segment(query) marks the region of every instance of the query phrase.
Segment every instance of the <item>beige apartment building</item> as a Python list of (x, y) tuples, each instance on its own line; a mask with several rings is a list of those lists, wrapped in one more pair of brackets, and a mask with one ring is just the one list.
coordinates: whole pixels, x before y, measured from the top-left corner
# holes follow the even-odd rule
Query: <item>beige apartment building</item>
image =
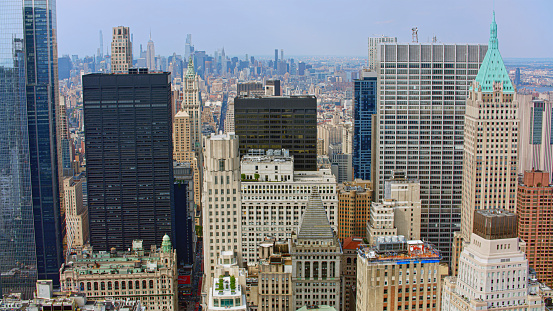
[(60, 275), (61, 291), (84, 293), (89, 300), (103, 300), (107, 298), (130, 300), (139, 300), (147, 311), (177, 311), (177, 267), (176, 252), (172, 247), (169, 236), (165, 235), (160, 249), (153, 246), (148, 254), (142, 247), (142, 241), (138, 240), (133, 241), (132, 250), (123, 252), (113, 249), (109, 252), (104, 251), (96, 252), (90, 249), (82, 248), (75, 254), (69, 256), (66, 263), (60, 268)]
[(74, 177), (68, 177), (63, 180), (65, 215), (67, 246), (68, 250), (84, 246), (88, 239), (89, 233), (88, 210), (83, 201), (82, 179), (77, 179)]
[(111, 73), (127, 73), (129, 68), (132, 68), (132, 63), (133, 59), (132, 54), (132, 44), (131, 40), (130, 27), (119, 26), (117, 27), (113, 27), (112, 41), (111, 46)]

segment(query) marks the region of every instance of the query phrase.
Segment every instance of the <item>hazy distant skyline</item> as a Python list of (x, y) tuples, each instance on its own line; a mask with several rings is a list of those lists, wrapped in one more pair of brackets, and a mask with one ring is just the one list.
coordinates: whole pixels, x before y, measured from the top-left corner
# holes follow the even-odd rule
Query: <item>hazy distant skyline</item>
[[(134, 37), (134, 53), (138, 53), (140, 44), (145, 48), (151, 32), (157, 54), (165, 56), (184, 53), (186, 33), (192, 34), (192, 43), (197, 50), (204, 50), (209, 54), (223, 47), (227, 55), (273, 55), (275, 49), (284, 49), (284, 55), (330, 55), (367, 57), (367, 37), (372, 36), (396, 36), (400, 42), (411, 42), (411, 28), (418, 27), (419, 42), (430, 42), (435, 35), (440, 43), (487, 43), (494, 1), (470, 0), (457, 1), (447, 0), (395, 0), (385, 1), (353, 0), (333, 1), (283, 0), (270, 2), (265, 0), (205, 0), (201, 1), (137, 0), (57, 0), (58, 55), (77, 54), (81, 57), (95, 54), (99, 46), (99, 31), (103, 30), (104, 54), (110, 49), (112, 27), (121, 25), (129, 26)], [(553, 42), (551, 21), (553, 17), (553, 0), (495, 0), (495, 8), (500, 50), (504, 58), (553, 58)]]

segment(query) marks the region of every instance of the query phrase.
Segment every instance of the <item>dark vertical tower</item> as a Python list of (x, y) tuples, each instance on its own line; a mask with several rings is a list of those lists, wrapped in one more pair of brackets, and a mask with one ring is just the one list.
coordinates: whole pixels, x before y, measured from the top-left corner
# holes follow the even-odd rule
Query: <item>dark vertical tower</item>
[(275, 54), (274, 69), (276, 70), (278, 67), (278, 49), (275, 49)]
[(172, 122), (170, 73), (141, 74), (92, 74), (83, 76), (83, 91), (84, 117), (87, 157), (87, 179), (91, 245), (97, 250), (108, 250), (113, 247), (121, 249), (127, 249), (135, 239), (143, 240), (146, 249), (155, 244), (159, 245), (165, 233), (171, 235), (175, 240), (172, 146)]
[(52, 279), (56, 286), (59, 281), (59, 269), (63, 261), (62, 256), (62, 228), (61, 223), (59, 195), (57, 130), (56, 120), (58, 112), (58, 82), (56, 22), (56, 9), (54, 0), (36, 1), (24, 0), (23, 5), (25, 50), (26, 62), (26, 99), (27, 103), (29, 146), (32, 192), (33, 211), (34, 215), (38, 279)]
[(377, 79), (376, 72), (363, 71), (360, 79), (354, 81), (354, 126), (353, 149), (353, 160), (354, 178), (359, 178), (365, 180), (371, 180), (372, 134), (372, 118), (376, 111), (376, 105)]
[(239, 146), (240, 154), (244, 155), (251, 149), (288, 149), (294, 157), (294, 169), (303, 171), (307, 170), (312, 171), (317, 170), (317, 152), (316, 148), (317, 134), (317, 104), (315, 96), (298, 96), (242, 97), (235, 97), (234, 105), (235, 109), (235, 131), (239, 138)]
[(29, 166), (29, 140), (27, 124), (27, 115), (25, 79), (26, 68), (25, 64), (23, 8), (21, 0), (2, 0), (0, 4), (0, 12), (2, 12), (2, 26), (0, 30), (0, 112), (2, 116), (0, 121), (0, 297), (11, 292), (21, 292), (26, 299), (31, 298), (37, 277), (37, 262), (33, 214), (33, 205), (31, 189), (31, 174)]

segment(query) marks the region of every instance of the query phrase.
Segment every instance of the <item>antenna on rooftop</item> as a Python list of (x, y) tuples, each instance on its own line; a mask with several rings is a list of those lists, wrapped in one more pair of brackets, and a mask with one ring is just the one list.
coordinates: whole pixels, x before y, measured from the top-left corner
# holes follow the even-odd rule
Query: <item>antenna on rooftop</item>
[(412, 29), (412, 42), (417, 43), (418, 43), (418, 29), (419, 28), (415, 27), (413, 28)]

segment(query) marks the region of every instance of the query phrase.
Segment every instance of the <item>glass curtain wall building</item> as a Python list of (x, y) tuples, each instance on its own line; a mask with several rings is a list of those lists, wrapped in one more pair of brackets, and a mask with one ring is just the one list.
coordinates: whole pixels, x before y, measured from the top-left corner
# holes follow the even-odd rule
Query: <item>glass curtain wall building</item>
[(372, 118), (376, 114), (377, 80), (376, 72), (367, 71), (363, 71), (360, 79), (354, 81), (354, 126), (353, 149), (353, 162), (354, 178), (360, 178), (364, 180), (371, 180), (372, 150), (373, 141), (372, 138), (372, 129), (373, 125)]
[(26, 96), (27, 106), (30, 162), (33, 208), (35, 223), (35, 233), (38, 275), (39, 279), (52, 279), (55, 286), (59, 284), (59, 269), (63, 261), (62, 229), (59, 196), (57, 126), (57, 120), (59, 105), (56, 23), (56, 13), (55, 0), (45, 0), (41, 1), (23, 0), (24, 26), (24, 40), (26, 60)]
[(12, 292), (22, 292), (26, 297), (30, 297), (37, 278), (36, 255), (29, 161), (29, 141), (27, 125), (27, 111), (25, 89), (25, 57), (23, 27), (22, 0), (2, 0), (0, 4), (0, 85), (0, 113), (2, 117), (0, 121), (0, 269), (1, 276), (0, 287), (0, 296)]
[(415, 43), (409, 44), (383, 43), (379, 46), (378, 63), (378, 77), (377, 136), (376, 164), (374, 176), (376, 200), (383, 199), (385, 180), (391, 179), (393, 171), (405, 171), (409, 179), (416, 179), (420, 181), (422, 206), (421, 237), (430, 242), (440, 249), (445, 260), (449, 261), (451, 252), (453, 233), (460, 229), (463, 165), (463, 136), (465, 107), (468, 87), (475, 78), (487, 50), (487, 46), (478, 44), (449, 44)]

